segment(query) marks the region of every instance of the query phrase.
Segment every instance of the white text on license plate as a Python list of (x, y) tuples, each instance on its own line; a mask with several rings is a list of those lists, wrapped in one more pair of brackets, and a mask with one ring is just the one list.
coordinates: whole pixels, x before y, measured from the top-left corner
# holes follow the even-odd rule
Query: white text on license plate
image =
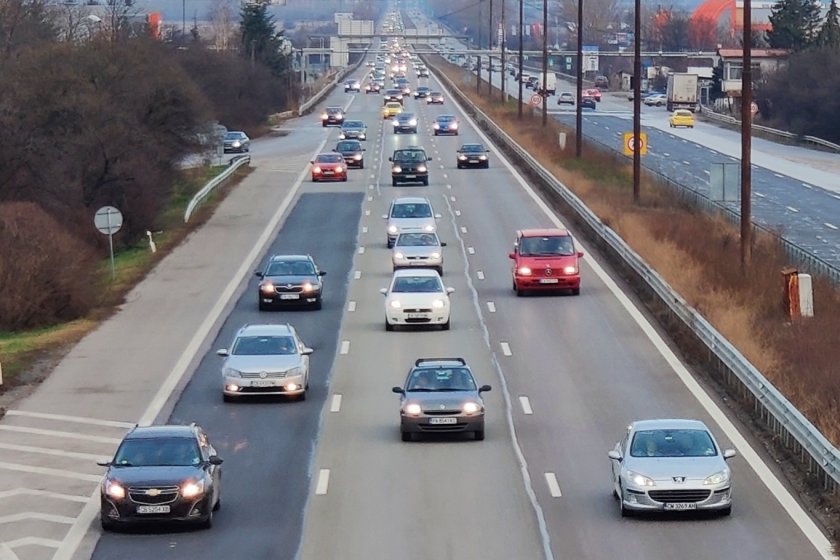
[(406, 176), (405, 174), (405, 178), (410, 179), (416, 178), (416, 175), (411, 174), (407, 174)]
[(170, 505), (138, 505), (137, 508), (137, 514), (157, 514), (170, 513)]
[(540, 283), (545, 284), (554, 284), (558, 283), (558, 279), (554, 278), (542, 278), (544, 279), (540, 279)]
[(300, 298), (299, 294), (280, 294), (280, 299), (283, 300), (296, 300)]
[(457, 424), (457, 418), (453, 417), (434, 417), (429, 420), (429, 424)]
[(426, 314), (420, 313), (408, 313), (407, 316), (408, 319), (419, 319), (426, 318)]
[(276, 385), (276, 382), (273, 380), (252, 380), (251, 382), (251, 386), (254, 387), (272, 387)]
[(664, 510), (679, 510), (681, 511), (686, 510), (696, 510), (696, 503), (666, 503)]

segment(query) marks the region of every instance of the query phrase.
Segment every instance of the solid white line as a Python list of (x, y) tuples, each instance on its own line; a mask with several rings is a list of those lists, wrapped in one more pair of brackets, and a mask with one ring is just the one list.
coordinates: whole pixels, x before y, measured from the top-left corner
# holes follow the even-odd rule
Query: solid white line
[(20, 452), (41, 454), (78, 459), (86, 461), (94, 462), (102, 460), (109, 460), (109, 458), (102, 455), (60, 450), (61, 449), (55, 449), (23, 445), (19, 445), (0, 442), (0, 449), (6, 449)]
[(550, 493), (552, 497), (556, 498), (563, 497), (556, 477), (554, 473), (550, 472), (546, 472), (545, 477)]
[(776, 173), (774, 173), (774, 177), (775, 176), (778, 178), (783, 178), (783, 175)]
[(350, 342), (349, 340), (345, 340), (341, 342), (340, 350), (340, 354), (345, 355), (349, 353), (350, 346)]
[(472, 247), (468, 247), (467, 250), (468, 254), (473, 255), (475, 254), (475, 249)]
[(466, 234), (467, 232), (467, 228), (465, 226), (461, 226), (460, 228), (461, 232), (462, 233)]
[(24, 433), (71, 439), (76, 439), (100, 443), (104, 443), (118, 445), (122, 440), (119, 438), (113, 438), (101, 436), (96, 436), (72, 432), (68, 432), (19, 426), (5, 425), (0, 425), (0, 430), (12, 432)]
[(836, 230), (838, 229), (838, 226), (836, 226), (830, 223), (824, 223), (825, 226), (831, 229)]
[(504, 355), (507, 356), (512, 356), (512, 354), (509, 343), (505, 342), (500, 342), (500, 346)]
[(790, 206), (786, 206), (787, 209), (795, 213), (798, 213), (799, 211), (799, 210), (795, 208)]
[(86, 503), (90, 499), (86, 496), (78, 496), (40, 490), (27, 488), (17, 488), (10, 490), (0, 492), (0, 499), (21, 495), (25, 495), (56, 499), (81, 503)]
[[(92, 475), (72, 472), (62, 469), (55, 469), (30, 465), (26, 465), (14, 463), (0, 462), (0, 469), (33, 474), (38, 474), (91, 482), (101, 482), (102, 475)], [(99, 491), (97, 487), (97, 496)]]
[(804, 183), (801, 183), (803, 187), (810, 189), (814, 188), (809, 184), (807, 183), (802, 182)]
[(755, 196), (762, 198), (765, 198), (765, 195), (761, 193), (757, 192), (754, 192)]
[(0, 525), (10, 523), (34, 519), (36, 520), (47, 521), (54, 523), (73, 524), (76, 518), (72, 517), (34, 512), (23, 512), (15, 514), (0, 517)]
[(6, 545), (12, 548), (23, 547), (21, 546), (37, 545), (47, 547), (57, 548), (61, 545), (61, 541), (50, 539), (35, 537), (25, 537), (13, 541), (9, 541)]
[(532, 415), (533, 411), (528, 396), (520, 396), (519, 399), (524, 414), (528, 415)]
[(362, 274), (361, 271), (357, 270), (354, 273), (354, 279), (360, 279)]
[(316, 486), (315, 495), (324, 495), (327, 493), (328, 489), (330, 473), (330, 469), (320, 469)]
[(365, 253), (365, 248), (364, 246), (360, 246), (358, 249), (358, 254), (360, 254), (360, 255)]
[(5, 412), (5, 416), (17, 416), (37, 418), (84, 424), (131, 429), (135, 424), (128, 422), (105, 420), (87, 417), (82, 417), (44, 413), (33, 412), (18, 410), (9, 410)]
[[(219, 296), (217, 300), (181, 354), (179, 359), (168, 376), (160, 386), (157, 393), (139, 420), (140, 425), (150, 425), (160, 413), (174, 390), (186, 374), (194, 358), (202, 348), (203, 343), (229, 305), (243, 280), (254, 269), (254, 264), (265, 249), (270, 239), (275, 238), (275, 231), (309, 173), (309, 168), (304, 167), (289, 192), (283, 200), (235, 274)], [(52, 560), (72, 560), (75, 552), (100, 509), (100, 489), (96, 488), (91, 492), (90, 499), (77, 519), (76, 523), (71, 527)], [(330, 137), (325, 137), (314, 151), (313, 156), (321, 152)], [(349, 108), (356, 97), (352, 95), (345, 109)], [(97, 477), (98, 482), (102, 477)]]
[(831, 196), (837, 199), (840, 199), (840, 195), (832, 194)]
[(342, 399), (342, 394), (334, 394), (331, 401), (330, 412), (335, 413), (340, 412), (341, 405)]
[(356, 301), (350, 301), (348, 304), (348, 312), (354, 312), (356, 309)]
[(492, 301), (488, 301), (486, 304), (489, 312), (491, 313), (495, 313), (496, 311), (496, 307), (494, 302)]
[(363, 226), (362, 229), (362, 233), (368, 233), (368, 228), (367, 226)]
[(477, 272), (476, 270), (476, 275), (479, 280), (483, 280), (485, 279), (485, 275), (483, 271), (479, 270)]
[(461, 214), (460, 210), (455, 210), (454, 212), (456, 216), (460, 216)]

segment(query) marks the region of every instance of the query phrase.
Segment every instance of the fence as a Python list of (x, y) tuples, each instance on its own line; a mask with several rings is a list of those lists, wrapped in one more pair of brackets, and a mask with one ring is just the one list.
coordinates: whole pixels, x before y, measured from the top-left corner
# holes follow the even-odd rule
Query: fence
[(250, 164), (251, 158), (249, 154), (231, 159), (228, 166), (225, 170), (210, 181), (197, 193), (193, 197), (188, 204), (184, 217), (184, 222), (187, 223), (195, 210), (204, 199), (211, 194), (214, 189), (223, 183), (240, 167), (246, 164)]

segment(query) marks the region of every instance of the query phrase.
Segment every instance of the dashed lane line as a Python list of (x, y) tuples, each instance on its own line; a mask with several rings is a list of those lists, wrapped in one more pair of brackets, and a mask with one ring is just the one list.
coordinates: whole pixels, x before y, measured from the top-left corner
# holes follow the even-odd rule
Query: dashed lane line
[(38, 474), (91, 482), (99, 482), (103, 479), (101, 475), (93, 475), (73, 472), (65, 470), (42, 467), (5, 462), (0, 462), (0, 470), (7, 470), (32, 474)]
[(330, 469), (320, 469), (317, 482), (315, 493), (317, 495), (323, 495), (327, 494), (329, 482), (330, 473)]
[(21, 495), (32, 496), (55, 499), (80, 503), (86, 503), (90, 497), (86, 496), (79, 496), (47, 491), (28, 488), (16, 488), (9, 490), (0, 492), (0, 500)]
[(117, 445), (122, 441), (120, 438), (113, 438), (101, 436), (96, 436), (71, 432), (26, 427), (22, 426), (0, 425), (0, 430), (14, 432), (63, 438), (74, 439), (78, 439), (87, 441)]
[(5, 416), (16, 416), (55, 420), (60, 421), (94, 425), (129, 429), (134, 427), (135, 423), (98, 419), (94, 418), (44, 413), (16, 410), (9, 410), (5, 412)]
[(356, 310), (356, 301), (350, 301), (348, 304), (348, 312), (355, 312)]
[(340, 412), (341, 405), (342, 401), (342, 394), (334, 394), (332, 398), (330, 408), (330, 412), (335, 413)]
[(47, 448), (33, 446), (4, 443), (0, 442), (0, 449), (4, 449), (28, 453), (43, 454), (95, 462), (103, 459), (107, 460), (107, 457), (100, 455)]
[(512, 356), (512, 351), (511, 351), (509, 343), (505, 342), (500, 342), (500, 346), (502, 350), (502, 353), (506, 356)]
[(519, 400), (524, 414), (529, 415), (533, 415), (533, 411), (528, 397), (523, 395), (524, 396), (519, 396)]
[(485, 279), (485, 275), (483, 271), (479, 270), (477, 272), (476, 270), (476, 275), (479, 280), (483, 280)]
[(557, 498), (562, 497), (562, 495), (559, 484), (557, 480), (556, 475), (552, 472), (546, 472), (545, 477), (550, 493), (552, 497)]
[(492, 301), (488, 301), (486, 304), (489, 312), (491, 313), (495, 313), (496, 311), (496, 307), (494, 302)]
[(350, 347), (350, 342), (349, 340), (345, 340), (341, 342), (340, 353), (342, 355), (346, 355), (349, 353)]

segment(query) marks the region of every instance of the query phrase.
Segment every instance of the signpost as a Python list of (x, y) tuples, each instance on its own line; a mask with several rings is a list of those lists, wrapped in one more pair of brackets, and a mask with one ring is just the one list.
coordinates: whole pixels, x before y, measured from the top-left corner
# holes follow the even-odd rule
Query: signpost
[(541, 104), (543, 99), (541, 95), (537, 94), (533, 94), (530, 99), (529, 102), (532, 106), (538, 106)]
[[(636, 141), (632, 132), (625, 132), (623, 136), (623, 151), (624, 155), (633, 155), (636, 147)], [(640, 155), (647, 155), (647, 137), (646, 133), (642, 132), (639, 135), (639, 151)]]
[(597, 72), (599, 69), (599, 46), (582, 46), (583, 64), (583, 72)]
[(119, 231), (123, 223), (123, 216), (119, 210), (111, 206), (104, 206), (96, 211), (94, 218), (94, 226), (103, 234), (108, 235), (109, 241), (110, 258), (112, 277), (112, 281), (115, 277), (115, 268), (113, 244), (113, 235)]

